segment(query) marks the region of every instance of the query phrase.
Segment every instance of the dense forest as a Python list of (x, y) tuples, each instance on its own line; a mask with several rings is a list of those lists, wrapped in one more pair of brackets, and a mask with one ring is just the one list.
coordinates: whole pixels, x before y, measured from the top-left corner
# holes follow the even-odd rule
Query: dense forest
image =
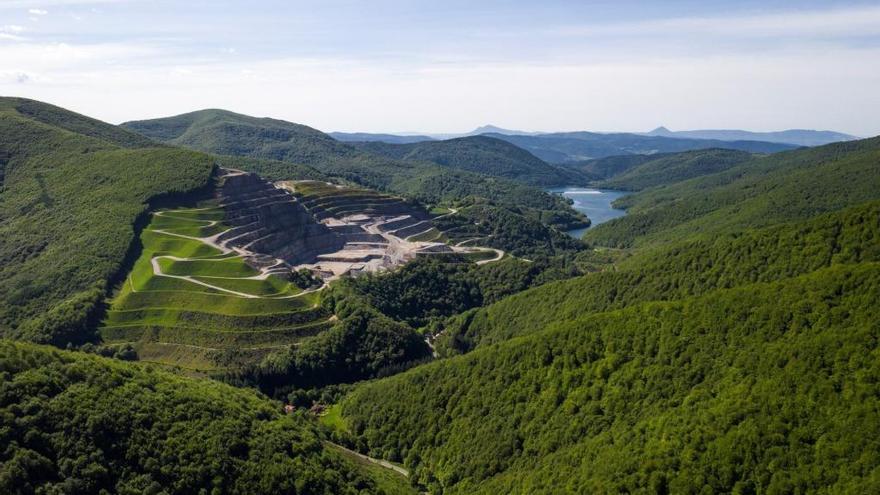
[(486, 136), (471, 136), (440, 141), (424, 141), (415, 143), (395, 144), (376, 141), (356, 143), (352, 144), (359, 149), (395, 159), (414, 161), (425, 161), (455, 169), (476, 172), (491, 176), (504, 178), (536, 186), (545, 187), (584, 184), (588, 181), (588, 177), (572, 169), (546, 163), (525, 150), (503, 140)]
[(802, 274), (833, 265), (880, 261), (880, 203), (872, 202), (865, 205), (819, 216), (807, 222), (797, 222), (716, 237), (702, 237), (634, 255), (616, 264), (615, 269), (541, 287), (518, 294), (490, 306), (462, 314), (446, 322), (442, 346), (451, 352), (467, 351), (478, 345), (490, 343), (542, 329), (550, 323), (574, 319), (590, 313), (623, 307), (634, 302), (668, 300), (700, 294), (714, 289), (727, 288), (754, 282), (767, 282)]
[(351, 383), (406, 368), (429, 357), (431, 353), (423, 338), (411, 327), (405, 323), (392, 319), (358, 297), (345, 287), (337, 287), (323, 295), (325, 308), (332, 312), (338, 320), (331, 328), (297, 345), (289, 346), (270, 354), (259, 363), (233, 371), (222, 378), (231, 383), (258, 387), (269, 395), (281, 398), (293, 390), (325, 387), (342, 383)]
[(753, 156), (749, 153), (741, 151), (721, 149), (690, 151), (649, 159), (597, 183), (601, 187), (620, 190), (637, 191), (656, 186), (669, 184), (722, 171), (746, 161)]
[(866, 264), (837, 266), (785, 281), (724, 289), (681, 301), (649, 303), (561, 322), (530, 336), (479, 349), (464, 356), (443, 360), (356, 389), (342, 404), (346, 427), (356, 436), (355, 443), (376, 455), (403, 462), (435, 493), (582, 493), (586, 492), (695, 493), (868, 493), (878, 490), (878, 402), (876, 390), (880, 369), (876, 357), (880, 265)]
[[(405, 463), (433, 491), (445, 493), (556, 493), (561, 492), (738, 493), (873, 492), (877, 486), (876, 403), (877, 308), (873, 303), (880, 295), (880, 204), (876, 184), (879, 161), (874, 139), (746, 160), (691, 180), (675, 180), (622, 200), (638, 212), (689, 207), (690, 223), (701, 227), (675, 238), (660, 229), (633, 233), (630, 222), (615, 220), (596, 229), (606, 236), (628, 235), (639, 248), (622, 251), (597, 248), (598, 272), (543, 285), (433, 323), (439, 351), (449, 358), (355, 388), (342, 402), (339, 437), (366, 451)], [(701, 195), (714, 201), (690, 203)], [(719, 210), (727, 216), (719, 225)]]
[(73, 494), (127, 494), (266, 493), (313, 494), (410, 493), (406, 486), (388, 486), (323, 444), (313, 424), (302, 414), (284, 415), (281, 405), (253, 392), (207, 380), (186, 378), (150, 368), (85, 354), (60, 351), (48, 347), (0, 340), (0, 481), (0, 492), (10, 494), (58, 493)]
[(880, 137), (774, 154), (750, 160), (717, 173), (653, 188), (619, 199), (616, 205), (627, 209), (628, 214), (591, 230), (586, 236), (586, 241), (600, 245), (622, 247), (668, 242), (699, 234), (719, 234), (803, 219), (875, 198), (880, 187), (880, 176), (877, 172), (877, 164), (880, 157)]
[(335, 315), (337, 320), (333, 327), (299, 344), (269, 355), (261, 362), (234, 372), (223, 378), (232, 383), (254, 386), (275, 397), (296, 396), (303, 390), (329, 387), (392, 374), (430, 359), (431, 351), (424, 339), (438, 329), (437, 325), (446, 317), (500, 300), (508, 295), (555, 280), (570, 278), (582, 272), (571, 261), (562, 257), (544, 258), (532, 263), (510, 257), (498, 263), (478, 265), (459, 255), (437, 255), (417, 259), (396, 271), (341, 280), (323, 293), (322, 303), (326, 311)]

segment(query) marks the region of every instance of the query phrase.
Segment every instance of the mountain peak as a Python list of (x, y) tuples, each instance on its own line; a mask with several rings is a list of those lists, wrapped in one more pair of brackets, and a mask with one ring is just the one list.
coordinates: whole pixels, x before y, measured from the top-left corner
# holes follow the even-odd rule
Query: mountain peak
[(650, 135), (669, 135), (673, 133), (669, 130), (669, 129), (664, 126), (659, 126), (653, 130), (648, 133)]
[(495, 133), (504, 134), (519, 134), (521, 131), (514, 131), (506, 129), (490, 124), (486, 124), (475, 129), (470, 133), (473, 134)]

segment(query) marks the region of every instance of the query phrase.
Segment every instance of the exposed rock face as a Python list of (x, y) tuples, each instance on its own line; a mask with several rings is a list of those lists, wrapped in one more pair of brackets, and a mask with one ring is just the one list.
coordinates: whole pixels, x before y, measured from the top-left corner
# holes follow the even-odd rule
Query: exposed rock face
[(222, 183), (218, 193), (219, 199), (226, 212), (225, 221), (234, 227), (218, 237), (216, 241), (228, 246), (268, 256), (254, 256), (252, 261), (258, 264), (276, 262), (270, 258), (280, 259), (291, 265), (313, 262), (319, 254), (341, 250), (346, 240), (333, 230), (322, 224), (292, 195), (252, 173), (231, 172), (221, 177)]
[(395, 197), (363, 194), (345, 194), (335, 197), (326, 197), (307, 199), (303, 203), (315, 216), (320, 221), (331, 217), (340, 218), (356, 214), (362, 214), (374, 216), (393, 216), (414, 209), (409, 205)]
[(346, 243), (370, 243), (387, 244), (388, 241), (380, 235), (367, 233), (360, 225), (346, 224), (342, 225), (329, 225), (330, 229), (343, 238)]

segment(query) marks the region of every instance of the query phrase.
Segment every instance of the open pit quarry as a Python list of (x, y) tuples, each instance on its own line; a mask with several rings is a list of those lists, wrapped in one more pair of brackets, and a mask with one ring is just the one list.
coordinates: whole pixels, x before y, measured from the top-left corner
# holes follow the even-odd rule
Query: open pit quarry
[(503, 256), (502, 252), (481, 247), (450, 246), (443, 242), (421, 240), (429, 233), (436, 232), (431, 215), (420, 206), (390, 195), (317, 181), (283, 181), (273, 184), (252, 173), (225, 169), (221, 175), (217, 198), (225, 213), (225, 222), (233, 227), (218, 235), (214, 242), (243, 256), (247, 263), (260, 270), (269, 270), (278, 274), (306, 269), (326, 281), (346, 275), (356, 276), (363, 273), (385, 270), (399, 266), (419, 256), (446, 253), (470, 253), (488, 250), (497, 252), (497, 259)]

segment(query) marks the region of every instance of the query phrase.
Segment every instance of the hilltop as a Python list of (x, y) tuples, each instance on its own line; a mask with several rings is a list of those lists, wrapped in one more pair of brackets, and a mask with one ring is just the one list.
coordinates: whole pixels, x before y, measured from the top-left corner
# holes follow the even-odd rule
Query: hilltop
[(426, 161), (454, 169), (480, 173), (486, 175), (508, 179), (536, 186), (547, 187), (585, 183), (587, 178), (571, 170), (547, 163), (521, 148), (502, 140), (486, 136), (472, 136), (439, 141), (433, 141), (405, 144), (394, 144), (375, 142), (367, 142), (355, 144), (359, 149), (399, 160), (418, 161)]

